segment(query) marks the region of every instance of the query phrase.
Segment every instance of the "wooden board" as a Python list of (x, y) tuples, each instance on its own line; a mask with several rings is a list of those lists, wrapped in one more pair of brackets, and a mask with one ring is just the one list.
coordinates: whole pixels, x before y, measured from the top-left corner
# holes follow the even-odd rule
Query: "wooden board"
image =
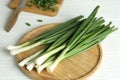
[[(58, 4), (56, 5), (55, 6), (55, 10), (57, 11), (54, 12), (50, 10), (46, 11), (44, 11), (41, 9), (37, 8), (37, 6), (30, 3), (30, 0), (27, 0), (27, 3), (25, 4), (29, 4), (33, 6), (31, 7), (30, 7), (26, 5), (24, 6), (23, 11), (34, 13), (48, 16), (56, 16), (58, 13), (64, 0), (58, 0)], [(9, 7), (12, 9), (18, 8), (17, 7), (21, 1), (22, 0), (11, 0), (10, 4), (9, 2)]]
[[(52, 73), (48, 73), (46, 70), (42, 71), (39, 75), (35, 70), (30, 71), (30, 72), (24, 67), (20, 67), (21, 70), (29, 77), (34, 80), (86, 80), (98, 67), (100, 63), (102, 56), (101, 48), (100, 45), (96, 45), (98, 46), (95, 46), (87, 51), (81, 54), (79, 54), (67, 60), (62, 61)], [(49, 25), (45, 25), (37, 28), (27, 33), (19, 42), (19, 44), (24, 42), (35, 37), (40, 34), (49, 29), (53, 27), (58, 24), (47, 24)], [(21, 53), (17, 55), (16, 56), (18, 62), (22, 61), (23, 59), (32, 54), (38, 50), (42, 47), (44, 46), (39, 46), (31, 50), (24, 52)]]

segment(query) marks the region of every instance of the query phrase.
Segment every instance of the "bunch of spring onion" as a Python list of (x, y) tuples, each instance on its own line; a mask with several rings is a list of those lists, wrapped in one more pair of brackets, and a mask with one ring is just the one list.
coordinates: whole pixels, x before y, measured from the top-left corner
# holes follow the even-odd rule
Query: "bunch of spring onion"
[(15, 55), (24, 51), (26, 51), (41, 45), (43, 44), (47, 44), (48, 46), (45, 47), (27, 58), (23, 60), (19, 63), (19, 66), (24, 67), (22, 66), (26, 66), (26, 70), (27, 68), (30, 72), (33, 68), (37, 68), (36, 69), (39, 74), (43, 69), (45, 69), (46, 67), (47, 71), (52, 72), (60, 62), (73, 56), (81, 53), (96, 45), (97, 45), (103, 40), (111, 33), (116, 30), (118, 29), (111, 25), (112, 23), (113, 22), (109, 22), (107, 25), (103, 23), (106, 21), (102, 18), (103, 17), (97, 18), (96, 15), (98, 11), (99, 7), (98, 5), (93, 11), (87, 18), (83, 18), (83, 16), (79, 16), (65, 22), (58, 25), (42, 34), (41, 34), (35, 38), (28, 41), (22, 44), (15, 46), (8, 46), (7, 49), (10, 50), (11, 55)]

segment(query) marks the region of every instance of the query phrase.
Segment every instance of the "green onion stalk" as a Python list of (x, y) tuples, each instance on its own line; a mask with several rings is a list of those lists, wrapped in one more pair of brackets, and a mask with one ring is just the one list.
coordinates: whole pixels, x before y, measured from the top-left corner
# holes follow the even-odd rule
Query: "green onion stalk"
[[(74, 44), (76, 43), (80, 41), (81, 41), (82, 37), (83, 37), (87, 34), (85, 33), (91, 29), (91, 27), (97, 27), (98, 25), (91, 26), (93, 25), (91, 24), (95, 22), (92, 22), (95, 20), (95, 16), (99, 8), (99, 6), (97, 6), (91, 14), (82, 24), (83, 25), (80, 25), (79, 29), (78, 29), (70, 40), (67, 45), (64, 49), (60, 55), (60, 56), (57, 57), (53, 64), (51, 64), (48, 68), (47, 67), (48, 71), (52, 72), (59, 63), (59, 62), (63, 60), (65, 56), (69, 56), (73, 55), (72, 56), (80, 52), (84, 51), (89, 48), (92, 47), (92, 46), (97, 44), (103, 40), (102, 35), (103, 36), (107, 36), (109, 34), (104, 34), (104, 32), (102, 31), (108, 32), (110, 28), (110, 30), (112, 30), (109, 32), (114, 32), (112, 31), (117, 30), (112, 28), (111, 28), (108, 26), (104, 27), (96, 33), (95, 33), (89, 37), (88, 37), (83, 41), (79, 43), (76, 45)], [(72, 49), (73, 51), (77, 51), (78, 48), (79, 52), (72, 52), (69, 54), (68, 52)], [(73, 46), (76, 46), (74, 49)], [(108, 30), (106, 29), (107, 27), (108, 29)], [(100, 36), (101, 34), (102, 36)], [(85, 29), (82, 29), (83, 28)], [(101, 37), (98, 37), (99, 36)]]
[[(74, 44), (81, 38), (90, 27), (94, 19), (99, 8), (99, 6), (97, 6), (93, 11), (90, 16), (86, 19), (75, 33), (74, 35), (70, 40), (66, 47), (60, 55), (49, 68), (51, 70), (48, 70), (52, 72), (54, 69), (63, 58), (65, 54), (69, 51)], [(81, 29), (84, 28), (83, 30)]]
[(45, 44), (51, 43), (55, 41), (56, 41), (56, 39), (65, 34), (66, 32), (67, 34), (67, 31), (73, 28), (76, 28), (74, 27), (80, 23), (82, 22), (80, 21), (79, 20), (83, 18), (83, 16), (79, 16), (77, 17), (65, 22), (58, 25), (44, 33), (38, 36), (37, 37), (26, 42), (16, 46), (12, 46), (10, 45), (6, 48), (9, 50), (11, 50), (11, 55), (15, 55), (21, 52), (26, 51), (30, 49), (34, 48), (40, 45)]

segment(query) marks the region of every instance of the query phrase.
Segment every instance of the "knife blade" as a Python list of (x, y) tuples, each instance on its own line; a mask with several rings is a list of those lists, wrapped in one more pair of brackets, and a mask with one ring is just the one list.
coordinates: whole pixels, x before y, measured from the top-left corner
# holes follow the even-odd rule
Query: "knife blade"
[(6, 27), (5, 30), (8, 32), (12, 29), (17, 20), (19, 15), (23, 8), (26, 3), (26, 0), (21, 0), (20, 4), (19, 5), (15, 10), (11, 16), (10, 17)]

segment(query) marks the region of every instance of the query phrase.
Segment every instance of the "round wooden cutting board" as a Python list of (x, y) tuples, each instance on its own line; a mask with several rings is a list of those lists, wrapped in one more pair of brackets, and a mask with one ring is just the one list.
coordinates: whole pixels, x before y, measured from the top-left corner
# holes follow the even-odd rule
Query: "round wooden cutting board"
[[(52, 73), (48, 73), (46, 70), (44, 70), (39, 74), (37, 73), (35, 69), (29, 72), (25, 67), (20, 67), (23, 72), (29, 77), (33, 80), (86, 80), (98, 67), (101, 61), (102, 55), (102, 53), (100, 45), (96, 45), (98, 46), (95, 46), (87, 51), (81, 54), (79, 54), (75, 56), (70, 58), (70, 59), (62, 61), (56, 68)], [(19, 42), (19, 44), (24, 42), (35, 37), (40, 34), (55, 26), (56, 25), (58, 24), (47, 24), (49, 25), (45, 25), (37, 28), (27, 33)], [(29, 56), (38, 50), (42, 47), (45, 47), (43, 46), (39, 46), (35, 48), (28, 51), (23, 52), (17, 55), (16, 56), (18, 62), (22, 61), (22, 60), (28, 56)]]

